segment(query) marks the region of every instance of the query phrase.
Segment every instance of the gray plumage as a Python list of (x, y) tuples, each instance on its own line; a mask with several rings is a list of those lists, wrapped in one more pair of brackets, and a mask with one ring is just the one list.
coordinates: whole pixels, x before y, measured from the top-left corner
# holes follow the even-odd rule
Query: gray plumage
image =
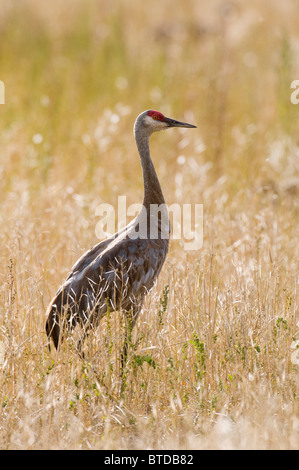
[(139, 115), (134, 125), (134, 133), (143, 171), (144, 189), (144, 197), (142, 209), (136, 218), (124, 228), (109, 238), (97, 244), (83, 255), (74, 265), (66, 280), (60, 288), (51, 302), (47, 310), (46, 332), (50, 341), (51, 337), (57, 350), (65, 329), (73, 329), (78, 322), (87, 330), (92, 327), (96, 327), (107, 310), (122, 310), (131, 320), (132, 329), (143, 304), (144, 297), (153, 286), (162, 268), (168, 251), (169, 237), (169, 222), (167, 210), (159, 181), (151, 159), (149, 147), (149, 138), (152, 133), (170, 127), (197, 127), (192, 125), (167, 118), (157, 111), (149, 110)]

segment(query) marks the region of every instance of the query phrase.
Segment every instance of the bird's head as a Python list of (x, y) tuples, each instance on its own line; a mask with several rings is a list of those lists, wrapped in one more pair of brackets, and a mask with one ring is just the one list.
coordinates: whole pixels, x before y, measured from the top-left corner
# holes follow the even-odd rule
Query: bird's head
[(142, 128), (149, 135), (154, 132), (166, 129), (170, 127), (196, 128), (196, 126), (194, 125), (179, 121), (166, 117), (160, 112), (153, 110), (147, 110), (140, 114), (136, 120), (135, 125), (135, 131)]

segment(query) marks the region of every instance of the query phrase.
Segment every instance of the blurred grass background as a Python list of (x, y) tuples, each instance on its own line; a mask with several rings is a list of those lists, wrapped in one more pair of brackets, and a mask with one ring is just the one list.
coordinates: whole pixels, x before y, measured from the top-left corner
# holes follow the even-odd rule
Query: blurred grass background
[[(299, 77), (299, 22), (297, 1), (244, 2), (177, 0), (152, 1), (149, 5), (135, 1), (72, 0), (45, 2), (34, 0), (0, 1), (0, 79), (5, 83), (5, 105), (0, 105), (1, 298), (0, 341), (2, 424), (2, 448), (95, 447), (118, 448), (177, 446), (183, 448), (239, 447), (296, 448), (299, 421), (297, 405), (298, 369), (293, 353), (298, 337), (298, 206), (299, 180), (298, 107), (290, 102), (291, 82)], [(146, 108), (158, 109), (167, 116), (197, 124), (196, 132), (172, 131), (153, 136), (150, 147), (167, 203), (202, 203), (204, 207), (204, 249), (194, 253), (184, 252), (179, 241), (172, 242), (166, 267), (140, 318), (127, 395), (120, 401), (108, 400), (118, 387), (117, 369), (104, 354), (97, 356), (99, 370), (104, 370), (101, 385), (70, 351), (52, 359), (45, 348), (44, 317), (46, 306), (78, 256), (95, 243), (95, 208), (102, 201), (116, 206), (118, 195), (127, 195), (129, 204), (142, 201), (143, 188), (139, 163), (132, 132), (134, 120)], [(165, 321), (159, 323), (160, 299), (167, 284), (170, 290)], [(151, 351), (149, 358), (141, 360), (143, 349)]]

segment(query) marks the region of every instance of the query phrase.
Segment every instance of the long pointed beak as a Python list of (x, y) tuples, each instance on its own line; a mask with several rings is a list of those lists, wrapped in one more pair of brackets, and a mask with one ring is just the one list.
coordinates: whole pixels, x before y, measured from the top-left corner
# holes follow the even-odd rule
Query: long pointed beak
[(177, 127), (192, 128), (196, 128), (197, 126), (187, 123), (179, 121), (169, 118), (165, 117), (164, 122), (166, 122), (168, 125), (168, 127)]

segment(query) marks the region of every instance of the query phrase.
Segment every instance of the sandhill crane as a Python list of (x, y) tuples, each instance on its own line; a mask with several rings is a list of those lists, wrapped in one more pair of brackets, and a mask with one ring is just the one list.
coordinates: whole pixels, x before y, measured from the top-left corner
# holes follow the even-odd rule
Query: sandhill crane
[[(78, 322), (84, 327), (85, 331), (92, 327), (96, 327), (107, 311), (121, 310), (130, 321), (130, 328), (132, 329), (140, 312), (145, 296), (153, 286), (160, 272), (168, 252), (169, 236), (169, 222), (167, 210), (159, 181), (150, 155), (149, 144), (149, 138), (153, 132), (175, 127), (195, 128), (196, 126), (165, 117), (161, 112), (149, 110), (142, 113), (137, 117), (134, 127), (134, 134), (142, 166), (144, 186), (144, 196), (142, 208), (136, 218), (124, 228), (112, 236), (96, 245), (88, 251), (76, 262), (68, 276), (52, 300), (47, 310), (46, 332), (50, 342), (51, 337), (57, 350), (63, 338), (64, 331), (73, 329)], [(125, 360), (127, 340), (125, 345), (121, 361)], [(158, 206), (161, 210), (150, 213), (153, 206)]]

